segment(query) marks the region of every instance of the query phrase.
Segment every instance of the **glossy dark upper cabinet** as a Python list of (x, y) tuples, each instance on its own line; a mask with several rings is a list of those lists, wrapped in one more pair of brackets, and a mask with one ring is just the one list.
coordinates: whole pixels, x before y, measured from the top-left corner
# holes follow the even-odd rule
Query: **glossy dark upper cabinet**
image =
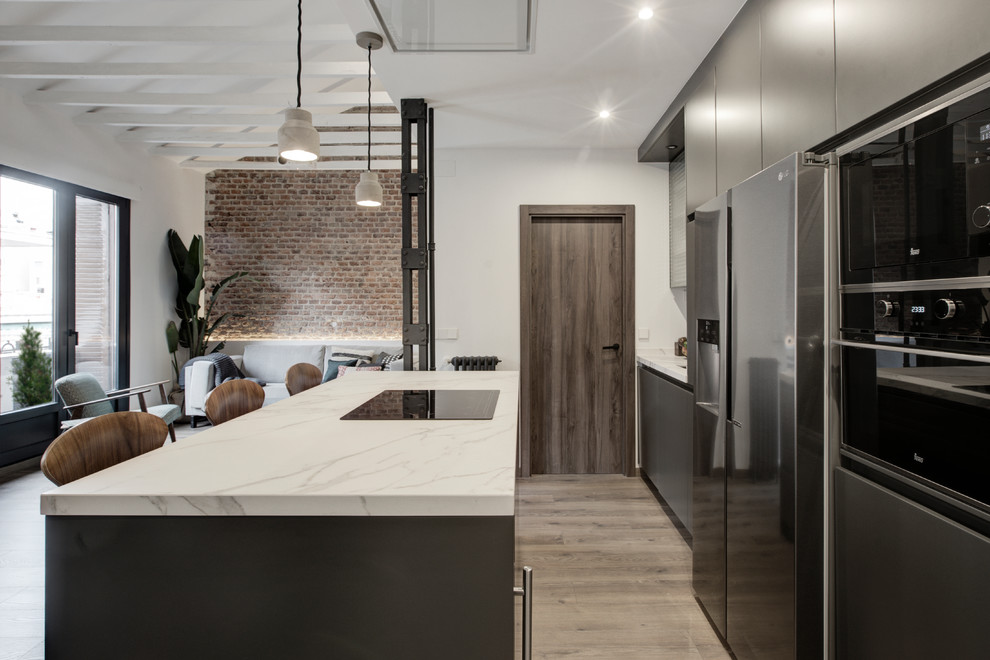
[(761, 140), (760, 37), (760, 3), (751, 2), (745, 6), (727, 30), (716, 48), (715, 69), (717, 135), (716, 193), (720, 194), (763, 169)]
[(762, 110), (763, 166), (768, 166), (796, 151), (804, 151), (836, 134), (835, 107), (835, 54), (833, 28), (833, 0), (778, 0), (763, 3), (760, 40), (762, 45)]
[[(956, 0), (934, 4), (929, 0), (835, 0), (836, 97), (838, 131), (844, 130), (924, 87), (936, 82), (947, 74), (985, 56), (988, 50), (987, 17), (987, 0)], [(808, 35), (801, 31), (802, 40)]]
[(716, 150), (715, 72), (710, 68), (699, 80), (698, 84), (688, 97), (684, 111), (686, 187), (686, 213), (691, 214), (698, 207), (716, 196), (716, 181), (715, 174)]

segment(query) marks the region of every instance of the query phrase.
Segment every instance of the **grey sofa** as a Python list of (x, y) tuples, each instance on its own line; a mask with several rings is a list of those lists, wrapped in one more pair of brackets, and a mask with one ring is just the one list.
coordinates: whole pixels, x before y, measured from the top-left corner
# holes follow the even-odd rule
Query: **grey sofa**
[[(245, 376), (264, 381), (265, 406), (289, 397), (285, 384), (285, 374), (291, 365), (303, 362), (313, 364), (325, 372), (330, 356), (335, 349), (363, 349), (372, 351), (376, 355), (383, 353), (395, 355), (403, 350), (400, 340), (340, 340), (329, 342), (284, 341), (267, 341), (228, 345), (231, 350), (242, 350), (240, 355), (230, 354)], [(212, 362), (202, 361), (187, 365), (184, 372), (185, 394), (184, 408), (185, 414), (194, 420), (205, 415), (203, 408), (206, 398), (215, 386), (215, 368)]]

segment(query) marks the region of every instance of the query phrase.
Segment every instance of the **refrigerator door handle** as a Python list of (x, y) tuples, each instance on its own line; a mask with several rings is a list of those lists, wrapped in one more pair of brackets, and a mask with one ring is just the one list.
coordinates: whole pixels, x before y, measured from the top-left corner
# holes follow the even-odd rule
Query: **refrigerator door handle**
[(719, 414), (719, 408), (718, 404), (711, 403), (705, 402), (696, 402), (695, 404), (697, 407), (707, 411), (708, 412), (717, 417)]

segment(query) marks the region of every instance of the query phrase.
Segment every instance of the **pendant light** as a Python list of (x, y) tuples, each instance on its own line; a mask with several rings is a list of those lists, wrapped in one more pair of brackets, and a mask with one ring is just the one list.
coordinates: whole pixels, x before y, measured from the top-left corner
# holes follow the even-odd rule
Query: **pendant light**
[(320, 137), (313, 125), (311, 112), (301, 108), (301, 79), (302, 57), (301, 51), (302, 31), (302, 0), (298, 0), (297, 55), (297, 102), (295, 108), (288, 108), (285, 112), (285, 120), (278, 132), (278, 150), (279, 158), (292, 161), (313, 161), (318, 159), (320, 150)]
[(372, 32), (361, 32), (356, 36), (357, 43), (360, 47), (368, 49), (368, 86), (367, 123), (368, 134), (367, 157), (367, 170), (361, 173), (359, 182), (356, 187), (356, 201), (359, 206), (374, 207), (380, 206), (383, 201), (383, 191), (376, 172), (371, 171), (371, 76), (372, 72), (371, 55), (372, 50), (376, 50), (382, 47), (383, 41), (381, 36)]

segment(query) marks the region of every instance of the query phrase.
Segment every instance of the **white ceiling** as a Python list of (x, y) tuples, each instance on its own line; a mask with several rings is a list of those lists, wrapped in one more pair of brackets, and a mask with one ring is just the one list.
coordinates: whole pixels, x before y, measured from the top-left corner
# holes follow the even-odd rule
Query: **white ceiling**
[[(272, 160), (281, 111), (295, 105), (296, 0), (6, 0), (0, 3), (0, 85), (21, 95), (26, 102), (59, 106), (79, 123), (97, 126), (122, 140), (144, 143), (151, 153), (165, 155), (188, 167), (280, 167)], [(374, 52), (373, 104), (394, 107), (401, 98), (425, 98), (434, 111), (436, 147), (637, 148), (745, 0), (533, 0), (536, 10), (532, 53), (395, 53), (387, 46)], [(324, 144), (319, 168), (364, 169), (367, 53), (355, 44), (354, 34), (363, 30), (381, 31), (366, 0), (304, 0), (302, 107), (312, 111)], [(398, 168), (398, 115), (394, 112), (374, 112), (373, 168)], [(480, 22), (493, 0), (462, 0), (475, 3)], [(652, 6), (656, 15), (646, 22), (635, 17), (643, 5)], [(613, 113), (606, 121), (597, 116), (602, 108)]]

